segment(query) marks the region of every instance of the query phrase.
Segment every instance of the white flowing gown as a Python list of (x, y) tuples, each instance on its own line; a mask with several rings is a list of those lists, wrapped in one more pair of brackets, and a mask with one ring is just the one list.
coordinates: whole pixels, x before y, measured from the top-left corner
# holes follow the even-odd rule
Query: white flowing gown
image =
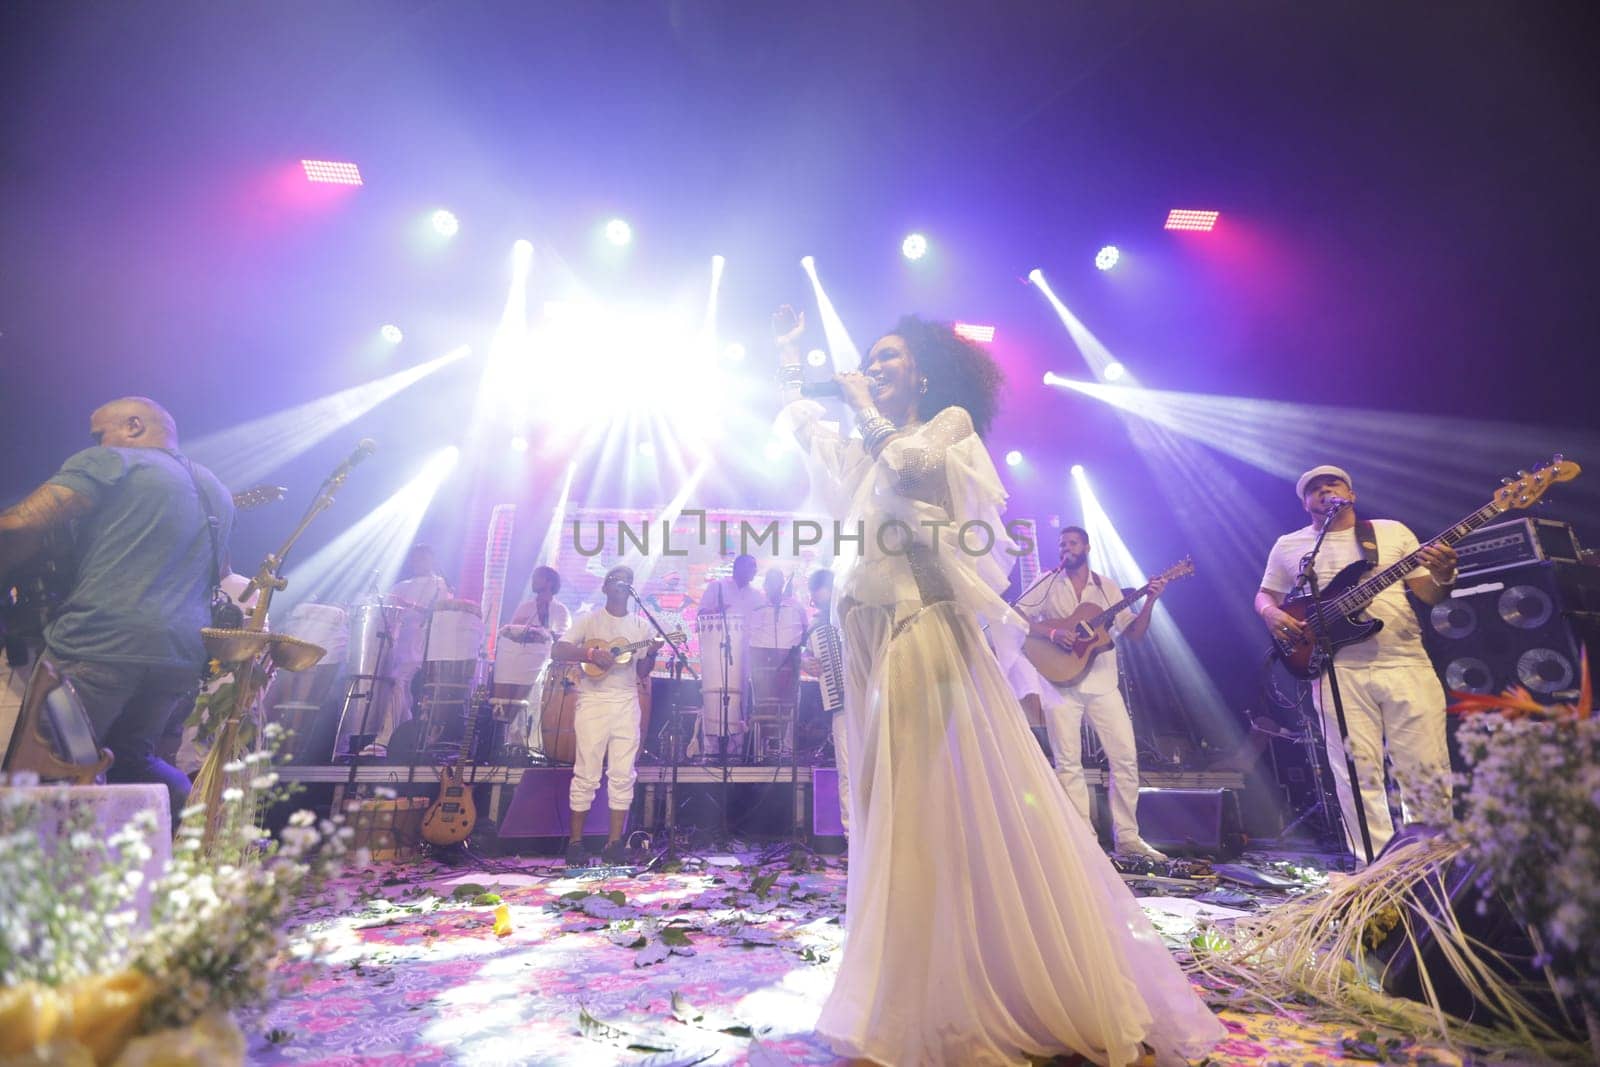
[(1028, 728), (1001, 666), (1019, 651), (1027, 624), (1000, 599), (1014, 557), (1000, 517), (1006, 494), (965, 409), (952, 407), (890, 442), (873, 462), (857, 439), (846, 440), (821, 421), (815, 402), (797, 401), (783, 415), (807, 445), (815, 483), (848, 535), (865, 528), (858, 558), (845, 562), (840, 604), (848, 667), (846, 708), (852, 791), (848, 933), (835, 986), (822, 1010), (816, 1030), (838, 1054), (889, 1064), (1012, 1064), (1069, 1050), (1102, 1064), (1132, 1064), (1148, 1043), (1163, 1064), (1201, 1057), (1226, 1031), (1195, 993), (1063, 791)]

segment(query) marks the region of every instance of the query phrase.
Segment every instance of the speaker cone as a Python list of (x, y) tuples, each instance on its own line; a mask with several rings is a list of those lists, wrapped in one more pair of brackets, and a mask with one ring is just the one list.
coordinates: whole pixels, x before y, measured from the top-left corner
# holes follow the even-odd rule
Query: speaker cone
[(1549, 595), (1542, 590), (1530, 585), (1517, 585), (1503, 591), (1498, 600), (1498, 610), (1501, 617), (1507, 624), (1526, 630), (1536, 629), (1550, 620), (1554, 611), (1554, 605)]
[(1569, 658), (1551, 648), (1535, 648), (1523, 653), (1517, 660), (1517, 672), (1521, 683), (1533, 692), (1548, 695), (1570, 688), (1576, 676), (1574, 666)]
[(1459, 600), (1447, 600), (1432, 607), (1429, 616), (1430, 625), (1436, 633), (1446, 638), (1459, 639), (1469, 636), (1477, 629), (1477, 614), (1471, 605)]
[(1445, 676), (1446, 685), (1449, 690), (1473, 693), (1489, 693), (1494, 691), (1494, 675), (1486, 662), (1480, 659), (1469, 657), (1461, 657), (1450, 662), (1446, 667)]

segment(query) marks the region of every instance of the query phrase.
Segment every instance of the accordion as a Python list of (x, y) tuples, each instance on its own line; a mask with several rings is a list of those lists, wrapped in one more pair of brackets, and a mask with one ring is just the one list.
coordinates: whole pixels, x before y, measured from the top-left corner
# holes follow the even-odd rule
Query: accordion
[(819, 686), (824, 710), (830, 714), (840, 711), (844, 704), (844, 671), (841, 636), (838, 627), (830, 624), (822, 624), (813, 628), (808, 639), (808, 648), (819, 664)]

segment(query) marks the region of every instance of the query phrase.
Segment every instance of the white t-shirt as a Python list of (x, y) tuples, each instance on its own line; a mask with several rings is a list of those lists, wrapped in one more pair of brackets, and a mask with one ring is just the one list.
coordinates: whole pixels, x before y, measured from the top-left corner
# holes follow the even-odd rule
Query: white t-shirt
[(747, 636), (751, 647), (760, 648), (791, 649), (799, 644), (806, 630), (805, 614), (793, 598), (785, 598), (776, 606), (766, 601), (749, 616), (746, 625)]
[(747, 633), (750, 616), (767, 601), (764, 592), (752, 583), (741, 588), (729, 577), (710, 583), (700, 601), (699, 610), (701, 614), (721, 613), (746, 618)]
[[(1092, 572), (1080, 597), (1070, 577), (1063, 573), (1057, 574), (1015, 606), (1018, 610), (1034, 621), (1067, 617), (1083, 605), (1092, 605), (1101, 612), (1122, 598), (1122, 590), (1113, 582)], [(1073, 690), (1089, 696), (1106, 694), (1117, 688), (1118, 678), (1115, 648), (1110, 648), (1099, 653), (1084, 676), (1074, 685), (1060, 688)], [(1132, 609), (1125, 609), (1113, 619), (1111, 629), (1113, 636), (1121, 633), (1135, 618)]]
[[(553, 599), (549, 603), (547, 624), (540, 624), (537, 599), (533, 598), (519, 604), (514, 613), (511, 625), (517, 627), (529, 626), (536, 627), (544, 626), (558, 640), (572, 624), (572, 616), (567, 607), (557, 600)], [(533, 643), (548, 644), (536, 639)]]
[[(605, 640), (609, 647), (618, 647), (649, 639), (655, 633), (645, 620), (634, 614), (617, 617), (601, 606), (579, 615), (564, 635), (563, 640), (581, 646), (592, 640)], [(597, 700), (609, 703), (626, 703), (636, 700), (638, 679), (635, 666), (640, 656), (646, 654), (647, 650), (634, 650), (633, 658), (629, 663), (616, 665), (597, 680), (584, 673), (579, 682), (580, 700)]]
[[(1406, 596), (1403, 578), (1391, 584), (1373, 600), (1366, 611), (1385, 625), (1374, 638), (1339, 649), (1335, 661), (1339, 667), (1430, 665), (1422, 644), (1418, 619)], [(1314, 544), (1317, 531), (1310, 525), (1278, 538), (1270, 553), (1260, 587), (1282, 598), (1296, 583), (1301, 560)], [(1340, 571), (1363, 557), (1353, 528), (1329, 533), (1318, 555), (1315, 568), (1320, 588), (1325, 588)], [(1406, 526), (1393, 520), (1371, 520), (1378, 548), (1378, 570), (1389, 565), (1419, 548), (1417, 538)], [(1417, 578), (1428, 573), (1420, 566), (1404, 578)]]

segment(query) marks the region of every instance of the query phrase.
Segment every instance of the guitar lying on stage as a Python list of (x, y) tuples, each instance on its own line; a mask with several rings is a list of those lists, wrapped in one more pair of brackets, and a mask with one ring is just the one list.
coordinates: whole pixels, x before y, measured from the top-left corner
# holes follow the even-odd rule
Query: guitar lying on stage
[(1422, 549), (1434, 544), (1451, 545), (1506, 511), (1525, 509), (1537, 501), (1552, 483), (1574, 480), (1581, 471), (1578, 465), (1557, 455), (1530, 473), (1519, 472), (1518, 479), (1506, 479), (1491, 501), (1400, 560), (1366, 578), (1373, 564), (1361, 559), (1342, 569), (1321, 591), (1322, 611), (1320, 618), (1313, 618), (1313, 602), (1310, 592), (1292, 594), (1280, 604), (1281, 609), (1303, 624), (1302, 632), (1294, 637), (1274, 634), (1275, 652), (1291, 675), (1304, 679), (1316, 678), (1327, 666), (1321, 634), (1332, 651), (1373, 637), (1384, 624), (1361, 614), (1378, 594), (1419, 566), (1418, 555)]
[[(603, 639), (595, 639), (585, 642), (582, 647), (585, 655), (591, 650), (602, 650), (610, 653), (613, 659), (612, 667), (603, 667), (586, 661), (581, 663), (584, 673), (591, 678), (601, 678), (612, 668), (632, 662), (636, 652), (646, 649), (657, 642), (659, 638), (653, 637), (643, 641), (622, 645), (613, 645)], [(686, 635), (681, 632), (674, 632), (668, 636), (671, 642), (678, 643), (686, 641)]]
[[(1071, 685), (1080, 680), (1100, 653), (1114, 644), (1110, 629), (1117, 615), (1149, 592), (1150, 585), (1146, 584), (1105, 609), (1099, 609), (1093, 604), (1082, 604), (1066, 618), (1042, 620), (1041, 624), (1071, 636), (1071, 648), (1064, 648), (1047, 638), (1031, 635), (1025, 640), (1023, 653), (1044, 678), (1058, 685)], [(1186, 557), (1157, 576), (1159, 580), (1172, 581), (1192, 575), (1195, 569), (1191, 559)]]

